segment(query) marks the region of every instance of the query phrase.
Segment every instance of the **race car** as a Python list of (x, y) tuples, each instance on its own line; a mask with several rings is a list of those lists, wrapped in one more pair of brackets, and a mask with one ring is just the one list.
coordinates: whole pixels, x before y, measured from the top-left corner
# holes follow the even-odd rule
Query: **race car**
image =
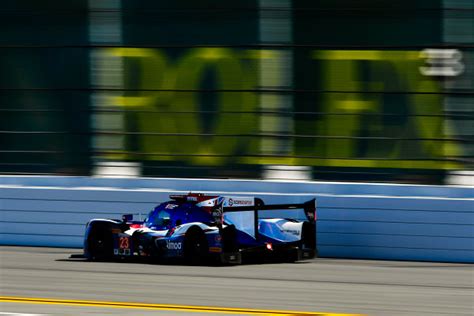
[[(216, 196), (197, 193), (191, 193), (182, 195), (171, 195), (170, 200), (156, 206), (148, 215), (144, 221), (135, 221), (132, 214), (123, 215), (122, 220), (112, 219), (92, 219), (87, 223), (84, 242), (84, 256), (90, 260), (98, 261), (130, 258), (139, 259), (150, 259), (160, 262), (168, 260), (179, 259), (191, 264), (201, 264), (211, 262), (227, 264), (239, 264), (246, 260), (261, 259), (273, 259), (291, 262), (315, 257), (317, 253), (316, 244), (316, 200), (313, 199), (301, 204), (279, 204), (265, 205), (261, 198), (251, 197)], [(298, 220), (290, 218), (265, 218), (261, 215), (266, 211), (278, 212), (299, 209), (303, 211), (305, 220)]]

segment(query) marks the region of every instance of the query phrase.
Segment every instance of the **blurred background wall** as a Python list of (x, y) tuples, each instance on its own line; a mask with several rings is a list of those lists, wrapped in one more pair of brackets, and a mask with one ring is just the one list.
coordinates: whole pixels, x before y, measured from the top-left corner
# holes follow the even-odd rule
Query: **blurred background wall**
[(0, 172), (6, 174), (115, 175), (155, 177), (272, 178), (451, 184), (454, 175), (473, 173), (474, 165), (474, 4), (471, 0), (328, 1), (248, 0), (233, 2), (224, 1), (78, 0), (62, 1), (6, 0), (0, 6)]

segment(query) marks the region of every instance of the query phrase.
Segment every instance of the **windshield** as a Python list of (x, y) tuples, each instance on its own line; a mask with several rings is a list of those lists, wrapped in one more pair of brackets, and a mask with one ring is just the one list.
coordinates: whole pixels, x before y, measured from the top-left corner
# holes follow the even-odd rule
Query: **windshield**
[(170, 211), (162, 209), (164, 210), (155, 211), (157, 212), (152, 211), (146, 221), (146, 226), (153, 229), (168, 229), (170, 228), (171, 220), (171, 216)]
[(145, 221), (145, 226), (153, 230), (167, 230), (173, 227), (191, 222), (198, 222), (205, 223), (214, 221), (212, 215), (208, 212), (197, 206), (192, 203), (178, 204), (173, 201), (171, 202), (166, 202), (159, 205), (152, 211), (150, 213)]

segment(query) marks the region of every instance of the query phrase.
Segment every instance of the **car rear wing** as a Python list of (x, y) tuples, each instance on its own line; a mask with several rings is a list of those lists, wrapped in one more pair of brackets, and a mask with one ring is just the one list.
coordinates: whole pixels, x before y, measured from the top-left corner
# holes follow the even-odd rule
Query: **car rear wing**
[(212, 211), (212, 215), (217, 223), (218, 227), (222, 227), (224, 220), (224, 213), (233, 212), (253, 211), (254, 216), (254, 226), (255, 238), (258, 238), (259, 211), (274, 211), (283, 210), (302, 209), (304, 212), (308, 223), (315, 229), (317, 217), (316, 211), (317, 205), (315, 197), (312, 199), (303, 203), (283, 204), (265, 204), (262, 199), (250, 197), (238, 197), (234, 198), (230, 197), (219, 197)]
[(263, 200), (259, 198), (254, 198), (253, 205), (235, 206), (236, 201), (231, 202), (232, 198), (223, 201), (223, 212), (231, 212), (248, 211), (253, 210), (257, 212), (259, 211), (272, 210), (279, 210), (300, 209), (304, 210), (307, 220), (310, 222), (316, 221), (316, 199), (314, 198), (310, 200), (303, 203), (295, 204), (264, 204)]

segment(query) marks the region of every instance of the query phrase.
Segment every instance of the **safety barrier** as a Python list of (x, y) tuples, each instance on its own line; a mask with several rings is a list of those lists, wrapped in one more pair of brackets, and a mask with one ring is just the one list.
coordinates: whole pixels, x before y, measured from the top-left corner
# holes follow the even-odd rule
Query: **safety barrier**
[[(115, 179), (105, 178), (2, 176), (0, 180), (0, 245), (21, 245), (67, 247), (82, 247), (85, 224), (90, 218), (119, 218), (122, 213), (132, 213), (143, 216), (159, 202), (167, 199), (169, 194), (183, 192), (211, 192), (236, 195), (255, 195), (263, 198), (268, 203), (300, 202), (316, 196), (318, 203), (318, 223), (317, 230), (318, 246), (321, 257), (329, 257), (456, 262), (474, 262), (474, 187), (456, 187), (378, 184), (331, 183), (236, 180), (175, 179)], [(290, 215), (281, 212), (281, 216)]]

